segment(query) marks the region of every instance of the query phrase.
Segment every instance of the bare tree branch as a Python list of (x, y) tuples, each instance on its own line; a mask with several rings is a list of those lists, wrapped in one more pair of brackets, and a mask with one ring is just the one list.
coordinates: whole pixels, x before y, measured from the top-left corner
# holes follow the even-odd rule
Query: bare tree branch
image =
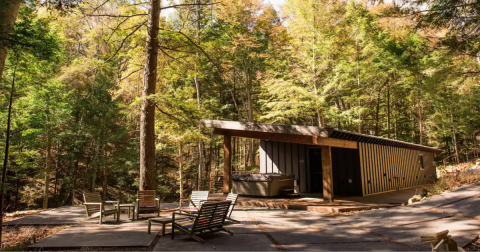
[[(180, 59), (187, 57), (185, 56), (184, 56), (176, 58), (172, 56), (166, 52), (160, 47), (159, 46), (159, 50), (168, 57), (170, 58), (174, 61), (180, 61)], [(184, 63), (183, 61), (182, 63)]]
[(156, 104), (155, 105), (155, 106), (161, 113), (166, 115), (171, 118), (185, 124), (188, 124), (188, 122), (183, 121), (171, 114), (164, 111)]
[(161, 10), (172, 8), (182, 7), (197, 6), (206, 6), (213, 5), (218, 3), (222, 3), (220, 2), (216, 2), (214, 3), (197, 4), (193, 3), (195, 4), (180, 4), (174, 5), (163, 7), (162, 6)]
[(122, 40), (121, 44), (117, 49), (113, 55), (104, 62), (106, 62), (110, 61), (113, 57), (117, 55), (120, 50), (123, 46), (126, 40), (131, 36), (147, 22), (148, 21), (145, 21), (138, 26)]
[(109, 36), (107, 40), (107, 42), (110, 40), (113, 35), (123, 23), (124, 23), (131, 17), (128, 17), (126, 18), (122, 21), (114, 28), (112, 32)]
[(123, 18), (121, 17), (127, 18), (139, 16), (146, 16), (149, 14), (138, 13), (140, 14), (124, 15), (120, 15), (104, 14), (85, 14), (86, 16), (97, 17), (104, 17), (119, 18)]
[(189, 42), (200, 50), (204, 56), (206, 56), (209, 61), (214, 64), (217, 69), (220, 70), (221, 70), (220, 66), (218, 66), (206, 52), (203, 48), (196, 43), (188, 36), (182, 32), (180, 31), (171, 30), (160, 28), (158, 29), (171, 32), (175, 32), (180, 34), (186, 38)]
[(103, 3), (96, 7), (95, 8), (91, 13), (95, 12), (96, 11), (103, 6), (108, 2), (111, 0), (107, 0), (103, 2)]
[(138, 69), (134, 71), (133, 71), (123, 78), (116, 82), (116, 83), (120, 83), (121, 82), (132, 75), (133, 74), (143, 69), (144, 68), (140, 68)]
[(157, 45), (161, 48), (171, 51), (185, 53), (195, 54), (197, 52), (193, 51), (189, 51), (179, 50), (176, 48), (172, 48), (159, 45)]

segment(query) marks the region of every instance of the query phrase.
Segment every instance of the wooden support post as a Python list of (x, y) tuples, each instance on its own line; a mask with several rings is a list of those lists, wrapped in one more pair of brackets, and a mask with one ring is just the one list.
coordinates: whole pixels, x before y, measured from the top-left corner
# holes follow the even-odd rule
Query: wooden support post
[(223, 144), (224, 150), (224, 167), (223, 186), (223, 193), (226, 194), (230, 193), (232, 183), (231, 180), (231, 136), (226, 134), (225, 136), (224, 134), (224, 146)]
[(326, 202), (330, 203), (334, 201), (333, 182), (332, 164), (331, 151), (331, 147), (329, 146), (321, 146), (321, 158), (322, 162), (323, 184), (323, 194), (324, 202)]

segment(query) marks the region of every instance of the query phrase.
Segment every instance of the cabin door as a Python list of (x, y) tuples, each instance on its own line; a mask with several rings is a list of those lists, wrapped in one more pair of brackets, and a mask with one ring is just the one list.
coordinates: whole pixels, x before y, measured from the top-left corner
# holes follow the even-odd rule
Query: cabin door
[(309, 149), (309, 155), (310, 175), (310, 180), (312, 193), (322, 193), (323, 191), (323, 177), (322, 170), (321, 153), (321, 149), (319, 148), (311, 148), (313, 149)]

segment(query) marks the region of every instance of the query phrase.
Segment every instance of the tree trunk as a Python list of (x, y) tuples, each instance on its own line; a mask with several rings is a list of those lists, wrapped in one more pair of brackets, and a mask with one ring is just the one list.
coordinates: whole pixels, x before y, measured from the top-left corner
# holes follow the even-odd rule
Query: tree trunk
[(378, 136), (379, 134), (379, 117), (380, 103), (381, 91), (379, 91), (377, 98), (376, 115), (376, 119), (375, 132), (375, 136)]
[[(199, 141), (198, 146), (198, 175), (197, 173), (198, 185), (197, 190), (202, 190), (202, 180), (203, 160), (202, 156), (203, 150), (201, 141)], [(199, 6), (199, 0), (195, 0), (196, 8), (196, 43), (199, 44), (199, 30), (200, 22), (199, 17), (200, 19)], [(200, 89), (200, 85), (197, 78), (197, 64), (195, 61), (195, 69), (194, 80), (196, 88), (197, 98), (197, 105), (199, 109), (200, 107), (200, 100), (201, 96)], [(197, 48), (196, 53), (197, 59), (198, 57), (198, 50)], [(201, 127), (201, 125), (199, 125), (199, 130)]]
[(448, 156), (451, 156), (450, 145), (449, 147), (449, 143), (448, 139), (449, 141), (448, 137), (444, 136), (446, 149), (447, 149)]
[(142, 99), (140, 125), (140, 184), (139, 186), (140, 190), (156, 190), (156, 179), (155, 140), (155, 118), (154, 101), (148, 96), (155, 95), (157, 74), (158, 56), (158, 37), (159, 21), (161, 6), (161, 0), (150, 0), (150, 7), (148, 19), (146, 51), (146, 59), (144, 73), (144, 81), (142, 89)]
[[(2, 238), (3, 232), (2, 228), (3, 224), (3, 220), (4, 196), (5, 187), (6, 173), (8, 164), (9, 152), (10, 129), (11, 121), (11, 114), (15, 84), (16, 71), (18, 64), (18, 58), (15, 66), (12, 83), (11, 87), (9, 105), (8, 110), (7, 127), (6, 136), (5, 153), (3, 166), (1, 183), (0, 190), (0, 244), (2, 244)], [(0, 2), (1, 5), (4, 2)], [(1, 19), (3, 17), (0, 17), (0, 21)], [(0, 7), (0, 9), (2, 8), (4, 7)], [(3, 71), (3, 66), (2, 69)], [(1, 76), (1, 71), (0, 74)]]
[(183, 165), (182, 159), (183, 153), (182, 144), (180, 141), (179, 146), (179, 186), (180, 184), (179, 195), (180, 199), (179, 202), (179, 206), (181, 209), (181, 205), (183, 197), (183, 173), (182, 175)]
[(102, 186), (103, 200), (106, 201), (107, 199), (107, 193), (108, 187), (107, 182), (108, 168), (105, 162), (102, 161), (106, 158), (105, 151), (105, 145), (103, 144), (102, 143), (100, 152), (101, 162), (100, 160), (102, 167), (103, 165), (103, 182)]
[(2, 78), (3, 72), (5, 66), (7, 55), (8, 47), (6, 43), (4, 43), (9, 36), (14, 33), (14, 25), (17, 18), (20, 5), (22, 1), (18, 0), (0, 0), (0, 83)]
[(423, 118), (422, 103), (420, 98), (419, 107), (419, 133), (420, 139), (419, 144), (422, 145), (423, 145)]
[(237, 144), (237, 139), (236, 137), (232, 137), (232, 142), (233, 142), (232, 146), (233, 148), (231, 158), (232, 156), (232, 171), (236, 171), (237, 157), (237, 151), (236, 153), (237, 148), (235, 147), (237, 147), (236, 142)]
[(247, 149), (247, 142), (244, 138), (243, 145), (243, 162), (244, 170), (246, 170), (247, 166), (248, 156), (246, 151)]
[(381, 92), (384, 87), (388, 84), (389, 80), (388, 77), (386, 81), (382, 86), (381, 86), (378, 92), (377, 100), (376, 117), (375, 135), (376, 136), (380, 135), (379, 134), (379, 116), (380, 104)]
[(453, 113), (450, 111), (452, 127), (453, 138), (455, 150), (455, 155), (457, 160), (457, 164), (459, 164), (460, 163), (458, 150), (457, 139), (456, 134), (457, 136), (457, 131), (455, 126), (453, 117)]
[(390, 102), (390, 85), (387, 85), (387, 138), (389, 138), (390, 140), (391, 134), (391, 124), (390, 117), (391, 119)]
[(15, 213), (18, 209), (19, 195), (20, 180), (19, 178), (17, 179), (16, 188), (15, 198), (14, 207), (14, 211)]
[[(53, 196), (53, 200), (55, 207), (58, 207), (57, 189), (58, 181), (58, 168), (59, 170), (58, 157), (56, 163), (55, 176), (55, 180)], [(58, 156), (58, 151), (57, 154)]]
[(398, 103), (394, 102), (394, 110), (395, 114), (394, 121), (394, 138), (396, 141), (397, 137), (397, 127), (398, 115), (398, 111), (397, 104)]
[(358, 110), (359, 108), (358, 117), (359, 122), (358, 129), (358, 133), (362, 133), (362, 115), (361, 106), (362, 104), (360, 98), (362, 94), (361, 89), (360, 73), (359, 64), (359, 59), (360, 55), (359, 50), (359, 45), (357, 36), (355, 36), (355, 46), (356, 54), (355, 58), (356, 64), (356, 69), (357, 85), (359, 89), (359, 91), (358, 98), (359, 96), (358, 105)]
[[(248, 84), (247, 93), (248, 111), (248, 120), (249, 122), (253, 122), (253, 108), (251, 96), (251, 86), (252, 85)], [(255, 164), (255, 152), (256, 154), (254, 147), (254, 139), (250, 139), (250, 145), (249, 152), (250, 160), (250, 166), (256, 165)]]
[(46, 159), (45, 180), (44, 194), (43, 203), (43, 208), (46, 209), (48, 208), (49, 192), (50, 179), (51, 163), (51, 147), (52, 149), (51, 138), (52, 138), (50, 126), (50, 116), (48, 111), (47, 113), (47, 121), (46, 125), (47, 131), (47, 154)]

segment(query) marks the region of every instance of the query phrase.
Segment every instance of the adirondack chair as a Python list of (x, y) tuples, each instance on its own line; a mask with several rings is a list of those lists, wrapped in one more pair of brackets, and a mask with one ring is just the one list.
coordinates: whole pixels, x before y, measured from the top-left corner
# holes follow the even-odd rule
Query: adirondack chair
[[(101, 226), (104, 216), (114, 215), (114, 219), (118, 222), (120, 218), (120, 206), (119, 201), (102, 201), (101, 197), (99, 193), (84, 193), (84, 203), (86, 211), (87, 217), (99, 215), (99, 223)], [(105, 204), (115, 204), (117, 208), (111, 209), (105, 209)]]
[(226, 200), (229, 201), (231, 201), (231, 206), (230, 204), (229, 210), (227, 214), (227, 219), (235, 223), (240, 223), (240, 222), (231, 218), (231, 215), (235, 206), (239, 195), (238, 194), (230, 193), (227, 196)]
[(135, 213), (138, 220), (138, 218), (140, 213), (143, 212), (149, 212), (153, 211), (157, 213), (158, 217), (160, 213), (160, 203), (158, 198), (156, 198), (156, 194), (155, 190), (145, 190), (143, 191), (138, 191), (137, 196), (135, 207)]
[(199, 211), (201, 205), (208, 200), (209, 192), (210, 191), (192, 191), (192, 193), (190, 199), (182, 199), (181, 198), (180, 203), (185, 202), (189, 202), (189, 206), (187, 207), (180, 207), (180, 212), (195, 213)]
[(174, 240), (174, 233), (176, 229), (189, 236), (202, 244), (205, 241), (199, 237), (198, 234), (207, 234), (222, 231), (226, 232), (231, 235), (233, 235), (233, 233), (223, 227), (226, 218), (232, 201), (218, 201), (216, 202), (207, 202), (202, 204), (198, 213), (199, 214), (195, 214), (173, 213), (171, 239)]

